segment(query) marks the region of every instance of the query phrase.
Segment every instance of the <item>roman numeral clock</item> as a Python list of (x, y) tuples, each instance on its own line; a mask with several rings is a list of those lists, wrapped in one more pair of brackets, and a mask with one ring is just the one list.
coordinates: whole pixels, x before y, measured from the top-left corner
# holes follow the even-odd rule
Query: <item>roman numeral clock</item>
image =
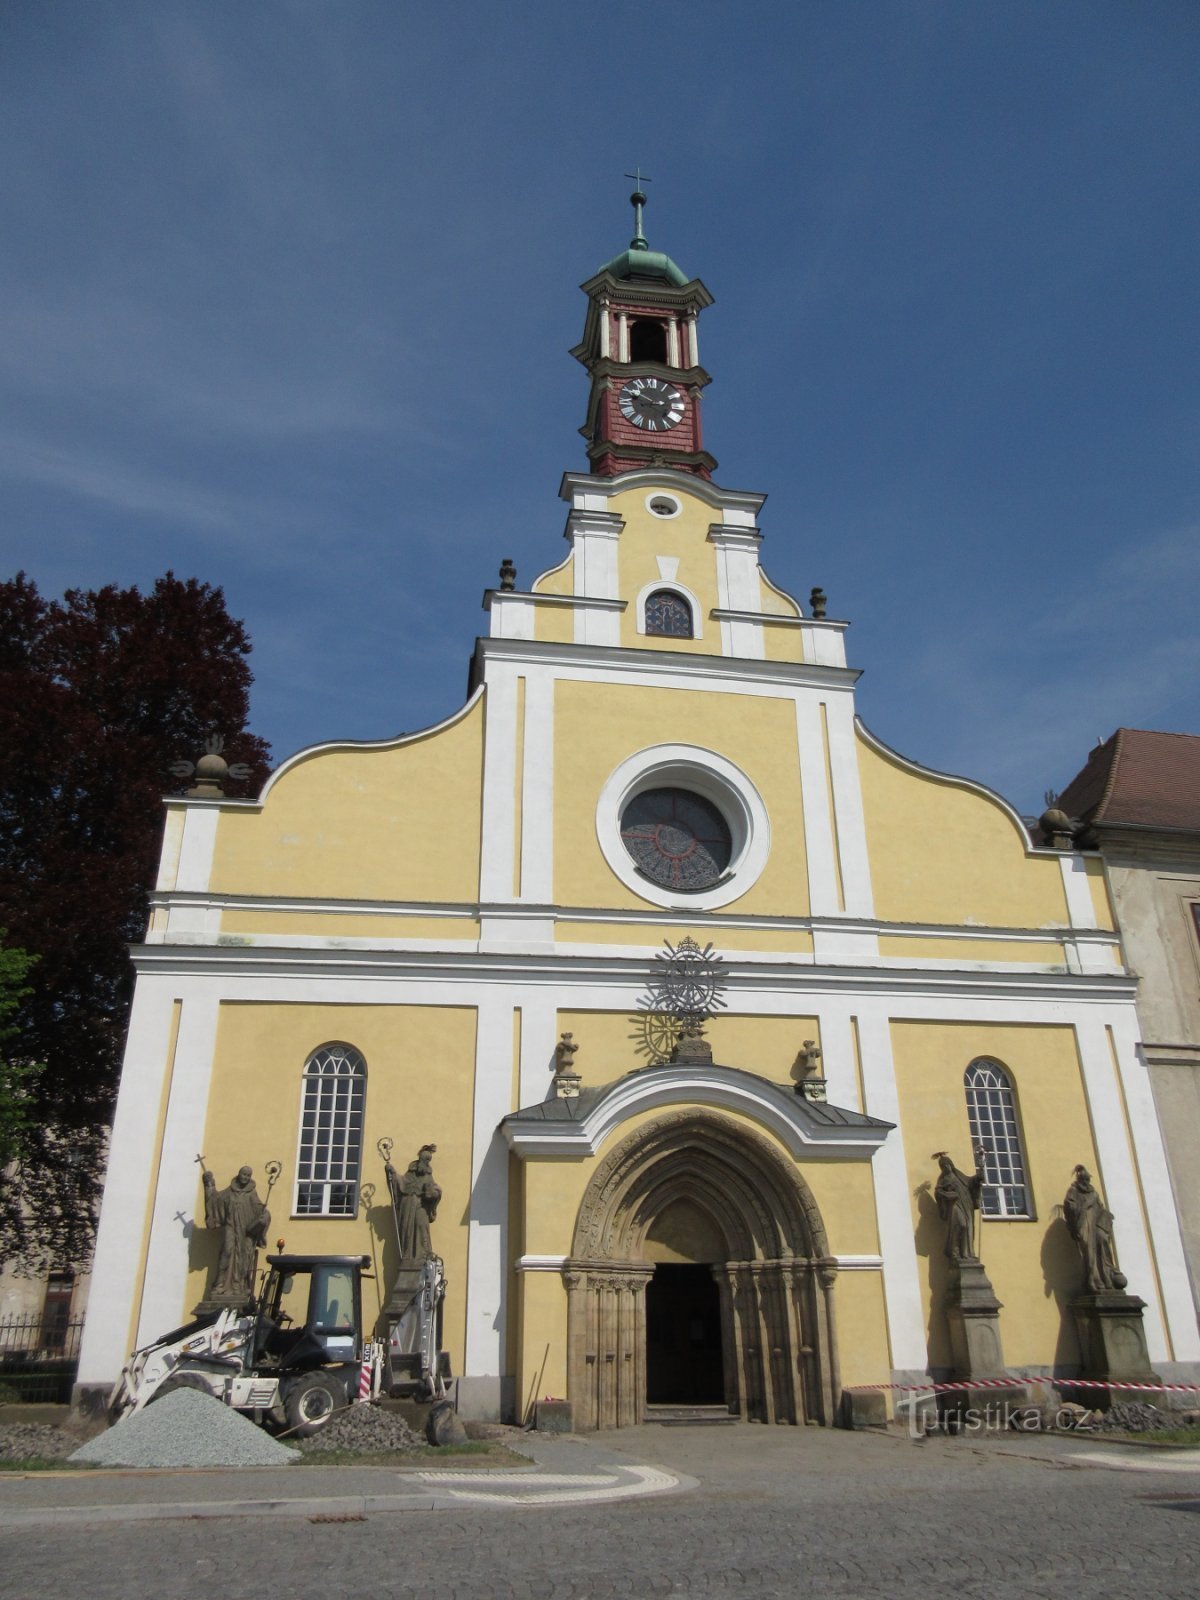
[(643, 231), (644, 181), (639, 172), (631, 199), (636, 220), (631, 245), (582, 286), (590, 300), (583, 341), (571, 352), (589, 371), (591, 386), (587, 419), (582, 429), (594, 473), (607, 476), (650, 466), (668, 466), (710, 479), (717, 463), (702, 447), (700, 398), (710, 376), (699, 364), (697, 325), (699, 314), (713, 302), (701, 280), (688, 278), (666, 254), (650, 250)]

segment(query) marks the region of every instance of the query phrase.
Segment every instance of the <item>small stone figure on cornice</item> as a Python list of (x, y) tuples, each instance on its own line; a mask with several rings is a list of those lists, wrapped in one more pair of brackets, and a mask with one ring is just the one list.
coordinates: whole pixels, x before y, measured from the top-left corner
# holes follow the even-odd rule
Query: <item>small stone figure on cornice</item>
[(808, 1101), (823, 1102), (828, 1098), (826, 1080), (820, 1071), (822, 1052), (814, 1040), (806, 1039), (795, 1060), (795, 1069), (799, 1076), (795, 1085), (797, 1093)]
[(1085, 1271), (1085, 1288), (1088, 1293), (1121, 1292), (1127, 1288), (1127, 1279), (1116, 1266), (1113, 1236), (1113, 1215), (1104, 1204), (1094, 1186), (1089, 1172), (1082, 1164), (1074, 1167), (1074, 1179), (1064, 1199), (1063, 1210), (1067, 1227), (1082, 1257)]
[(933, 1193), (939, 1212), (948, 1229), (943, 1253), (952, 1263), (977, 1262), (979, 1258), (974, 1245), (975, 1224), (974, 1220), (984, 1182), (984, 1149), (980, 1147), (975, 1150), (975, 1172), (971, 1177), (956, 1168), (950, 1155), (944, 1151), (935, 1153), (933, 1158), (939, 1162), (940, 1174)]
[(810, 606), (812, 618), (818, 620), (826, 618), (827, 598), (825, 591), (820, 586), (816, 586), (811, 589), (810, 596)]
[(517, 571), (515, 564), (511, 558), (505, 556), (502, 560), (499, 571), (501, 592), (515, 591)]
[(195, 774), (197, 783), (185, 792), (188, 798), (222, 798), (226, 779), (240, 781), (250, 777), (250, 767), (243, 763), (227, 764), (222, 756), (223, 740), (220, 735), (213, 735), (205, 741), (205, 754), (195, 763), (181, 760), (172, 764), (169, 770), (178, 778), (187, 778)]
[(574, 1098), (579, 1096), (581, 1084), (581, 1073), (575, 1068), (574, 1059), (579, 1049), (571, 1032), (563, 1032), (555, 1049), (555, 1066), (554, 1089), (558, 1098)]

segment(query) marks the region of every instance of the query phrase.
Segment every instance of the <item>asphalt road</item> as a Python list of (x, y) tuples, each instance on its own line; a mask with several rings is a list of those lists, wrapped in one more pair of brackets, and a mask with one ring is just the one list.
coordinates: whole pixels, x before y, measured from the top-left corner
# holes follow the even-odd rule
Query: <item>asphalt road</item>
[[(550, 1600), (616, 1596), (920, 1596), (924, 1600), (1023, 1600), (1080, 1595), (1090, 1600), (1200, 1597), (1200, 1476), (1193, 1453), (1183, 1457), (1049, 1439), (929, 1440), (736, 1425), (728, 1428), (631, 1430), (598, 1439), (604, 1459), (658, 1466), (699, 1486), (620, 1502), (508, 1501), (366, 1515), (363, 1520), (314, 1522), (306, 1515), (0, 1529), (0, 1589), (8, 1600), (82, 1594), (92, 1600), (275, 1600), (359, 1600)], [(320, 1475), (332, 1494), (353, 1494), (357, 1469)], [(225, 1493), (251, 1492), (252, 1474), (229, 1474)], [(578, 1473), (581, 1448), (566, 1440), (561, 1461)], [(538, 1465), (553, 1468), (553, 1444)]]

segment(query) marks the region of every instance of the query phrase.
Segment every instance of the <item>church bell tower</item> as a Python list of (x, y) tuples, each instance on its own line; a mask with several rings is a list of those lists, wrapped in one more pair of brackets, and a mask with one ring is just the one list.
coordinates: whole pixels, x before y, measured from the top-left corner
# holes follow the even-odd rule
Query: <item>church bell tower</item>
[(650, 250), (644, 233), (643, 211), (646, 201), (639, 172), (630, 200), (636, 217), (631, 244), (581, 287), (590, 298), (583, 339), (571, 352), (587, 368), (591, 381), (587, 419), (582, 429), (594, 474), (609, 477), (631, 470), (655, 466), (669, 467), (710, 480), (717, 463), (702, 447), (701, 395), (710, 378), (699, 362), (698, 314), (714, 302), (700, 279), (689, 279), (666, 254)]

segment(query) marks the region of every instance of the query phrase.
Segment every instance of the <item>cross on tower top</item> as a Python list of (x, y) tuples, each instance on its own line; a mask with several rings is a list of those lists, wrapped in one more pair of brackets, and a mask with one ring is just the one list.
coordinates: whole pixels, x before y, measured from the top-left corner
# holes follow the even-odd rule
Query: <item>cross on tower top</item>
[(624, 175), (634, 180), (636, 187), (629, 199), (634, 208), (635, 220), (634, 236), (630, 243), (630, 249), (646, 250), (648, 247), (643, 228), (643, 207), (648, 199), (642, 188), (643, 183), (653, 181), (648, 175), (642, 176), (639, 165), (633, 174), (625, 173)]

